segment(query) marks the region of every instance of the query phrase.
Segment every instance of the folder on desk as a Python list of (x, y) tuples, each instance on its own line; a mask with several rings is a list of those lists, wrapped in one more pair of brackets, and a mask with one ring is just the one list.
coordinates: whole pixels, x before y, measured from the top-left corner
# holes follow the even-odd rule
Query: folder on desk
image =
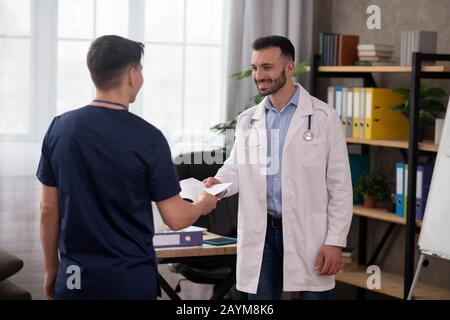
[(202, 246), (203, 241), (203, 233), (202, 229), (197, 231), (171, 231), (159, 233), (155, 233), (153, 238), (153, 242), (154, 248), (177, 247)]
[(203, 241), (203, 243), (217, 246), (233, 244), (237, 243), (237, 239), (232, 237), (228, 237), (222, 236), (220, 237), (208, 239)]
[(359, 87), (355, 87), (354, 89), (353, 87), (353, 122), (352, 137), (354, 138), (358, 138), (360, 137), (359, 133), (360, 123), (360, 89)]
[(365, 139), (406, 140), (408, 139), (408, 120), (401, 112), (389, 110), (393, 106), (404, 102), (404, 98), (399, 94), (388, 88), (366, 88), (365, 91)]
[(396, 215), (402, 217), (403, 217), (404, 209), (404, 177), (405, 163), (401, 163), (399, 162), (397, 163), (396, 164)]
[(417, 173), (416, 196), (416, 220), (422, 220), (424, 215), (425, 207), (431, 183), (433, 168), (431, 164), (422, 164), (417, 166)]
[(352, 137), (353, 125), (353, 88), (347, 88), (347, 99), (346, 103), (347, 109), (346, 107), (347, 115), (346, 133), (346, 137)]

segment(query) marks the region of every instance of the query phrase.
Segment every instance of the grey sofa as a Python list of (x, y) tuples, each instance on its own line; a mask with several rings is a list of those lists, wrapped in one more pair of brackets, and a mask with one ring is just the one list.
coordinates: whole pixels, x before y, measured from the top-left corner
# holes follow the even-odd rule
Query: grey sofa
[(11, 281), (7, 279), (15, 274), (21, 270), (24, 264), (22, 260), (15, 256), (5, 251), (0, 249), (0, 300), (31, 300), (31, 294), (19, 286), (15, 284)]

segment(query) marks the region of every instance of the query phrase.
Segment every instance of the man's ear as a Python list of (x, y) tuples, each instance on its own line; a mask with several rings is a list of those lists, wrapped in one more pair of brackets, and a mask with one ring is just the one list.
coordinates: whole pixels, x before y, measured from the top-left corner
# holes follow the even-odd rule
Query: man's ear
[(128, 71), (127, 76), (128, 78), (128, 82), (130, 86), (134, 86), (136, 81), (136, 73), (137, 69), (135, 67), (131, 67)]
[(295, 68), (295, 64), (292, 60), (290, 61), (286, 64), (287, 71), (290, 75), (291, 74), (294, 72)]

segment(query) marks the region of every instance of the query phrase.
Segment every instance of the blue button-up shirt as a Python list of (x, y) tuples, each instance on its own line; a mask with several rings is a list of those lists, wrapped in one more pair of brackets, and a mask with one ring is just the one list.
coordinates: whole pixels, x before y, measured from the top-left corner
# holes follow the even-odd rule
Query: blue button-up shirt
[(282, 108), (280, 112), (275, 108), (272, 105), (269, 98), (264, 99), (264, 106), (266, 110), (267, 144), (267, 155), (268, 159), (267, 178), (267, 197), (268, 213), (276, 217), (280, 217), (282, 213), (281, 169), (283, 148), (290, 122), (298, 104), (300, 86), (296, 86), (296, 90), (290, 101)]

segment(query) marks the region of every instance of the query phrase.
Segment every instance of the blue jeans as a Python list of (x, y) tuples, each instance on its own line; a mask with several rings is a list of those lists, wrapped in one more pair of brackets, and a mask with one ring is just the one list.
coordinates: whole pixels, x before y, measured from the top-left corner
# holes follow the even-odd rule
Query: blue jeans
[[(248, 294), (248, 300), (278, 300), (281, 298), (283, 283), (283, 243), (282, 228), (275, 228), (268, 222), (263, 255), (260, 277), (256, 294)], [(332, 290), (320, 292), (304, 291), (299, 292), (299, 299), (304, 300), (331, 300), (332, 296)]]

